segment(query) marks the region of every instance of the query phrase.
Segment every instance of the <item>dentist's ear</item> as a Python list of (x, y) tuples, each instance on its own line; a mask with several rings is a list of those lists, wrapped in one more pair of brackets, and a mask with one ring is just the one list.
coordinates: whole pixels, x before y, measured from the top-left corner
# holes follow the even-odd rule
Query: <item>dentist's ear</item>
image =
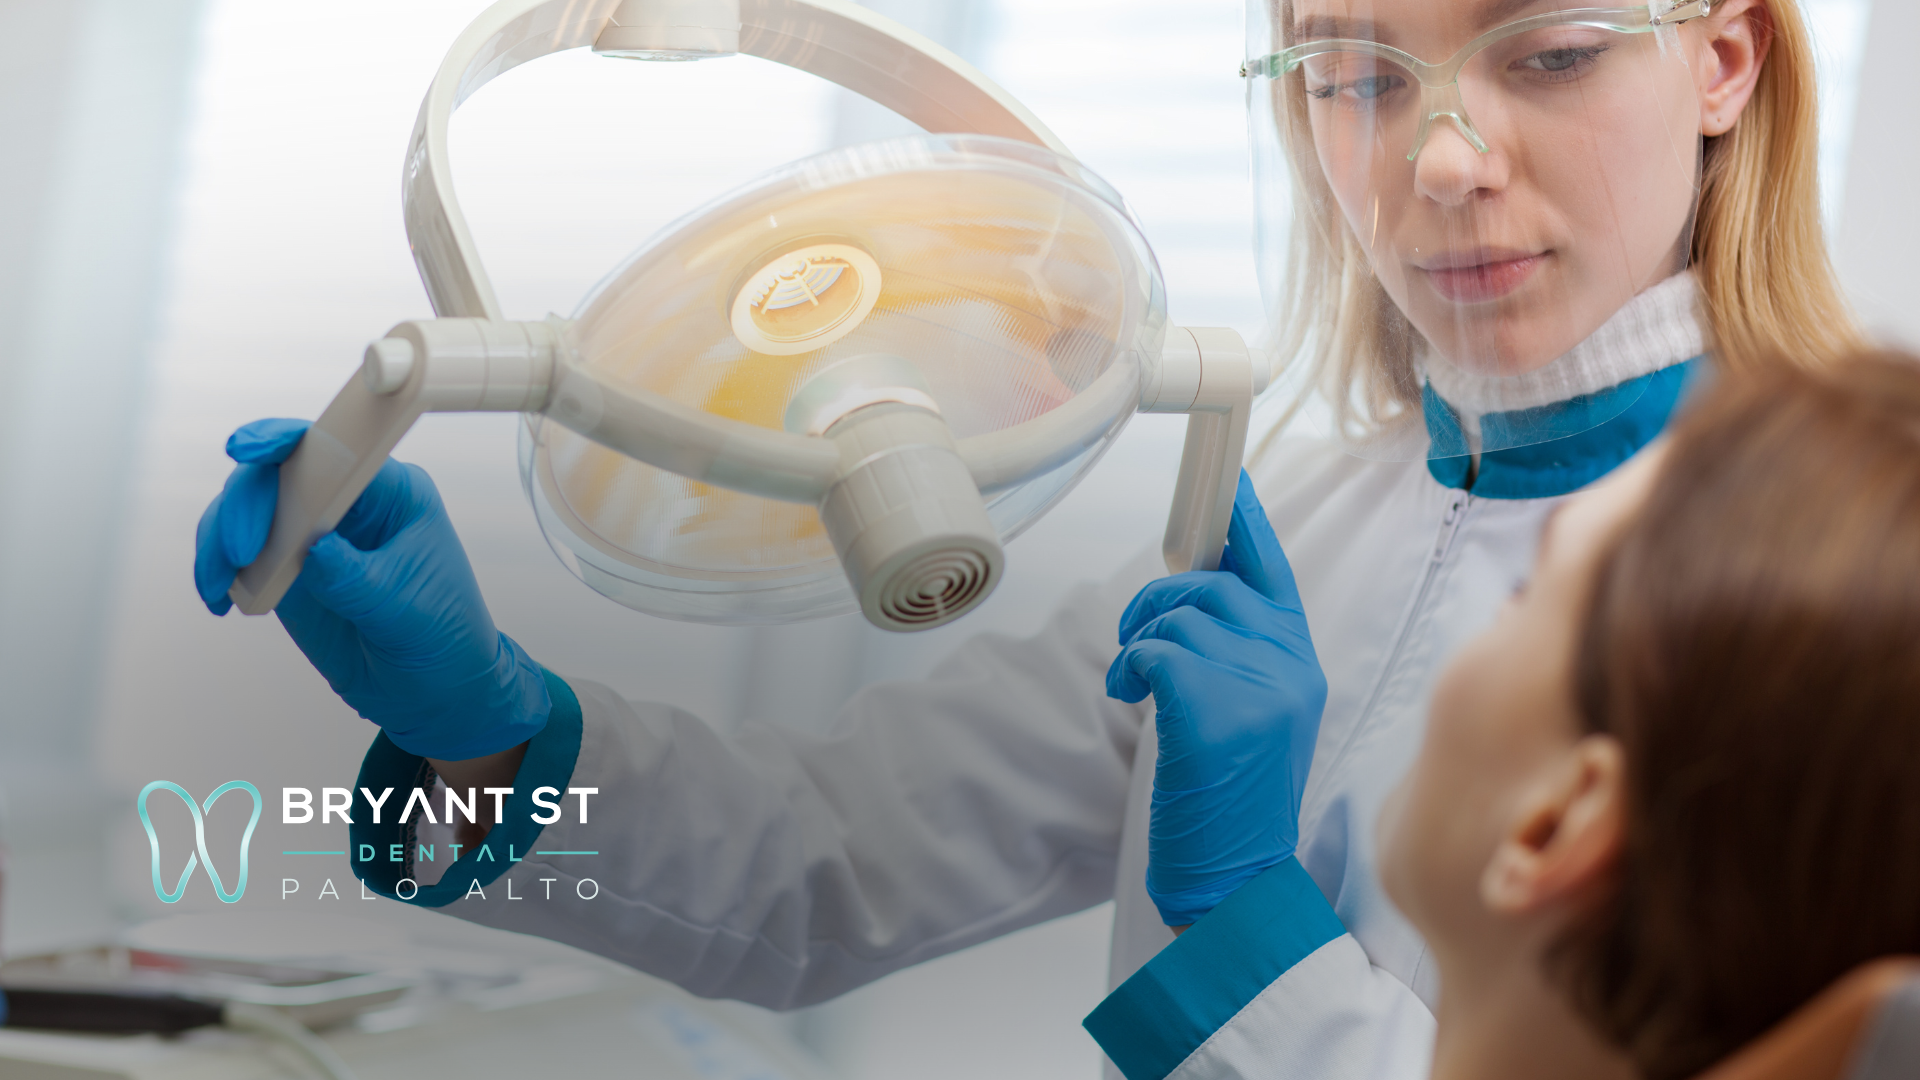
[(1622, 747), (1612, 736), (1587, 736), (1574, 745), (1537, 788), (1523, 798), (1481, 877), (1481, 899), (1490, 911), (1503, 916), (1524, 916), (1588, 894), (1607, 880), (1618, 860), (1624, 836), (1625, 780)]
[(1711, 15), (1699, 22), (1705, 35), (1702, 48), (1693, 53), (1701, 99), (1701, 134), (1711, 137), (1725, 134), (1737, 121), (1752, 98), (1773, 39), (1774, 24), (1771, 13), (1764, 0), (1730, 0), (1715, 5)]

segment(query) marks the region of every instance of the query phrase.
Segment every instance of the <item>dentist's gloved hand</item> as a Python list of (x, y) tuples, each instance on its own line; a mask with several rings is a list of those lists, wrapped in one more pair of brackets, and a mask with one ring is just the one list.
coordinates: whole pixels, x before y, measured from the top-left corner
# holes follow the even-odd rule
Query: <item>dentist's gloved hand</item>
[[(495, 628), (463, 549), (433, 483), (424, 469), (388, 460), (337, 528), (312, 545), (301, 573), (275, 612), (296, 644), (342, 699), (408, 753), (444, 760), (467, 760), (523, 744), (544, 727), (552, 707), (540, 669), (516, 643)], [(210, 611), (220, 616), (232, 607), (227, 595), (239, 568), (254, 561), (266, 541), (277, 501), (278, 470), (308, 429), (306, 420), (262, 420), (240, 427), (227, 442), (227, 454), (239, 463), (198, 523), (194, 583)]]
[(1158, 580), (1141, 591), (1122, 616), (1118, 635), (1124, 648), (1107, 672), (1108, 695), (1130, 703), (1155, 698), (1159, 747), (1151, 804), (1147, 890), (1168, 926), (1191, 925), (1244, 883), (1293, 854), (1298, 838), (1298, 815), (1327, 692), (1291, 569), (1244, 470), (1234, 502), (1227, 552), (1220, 571), (1185, 573)]

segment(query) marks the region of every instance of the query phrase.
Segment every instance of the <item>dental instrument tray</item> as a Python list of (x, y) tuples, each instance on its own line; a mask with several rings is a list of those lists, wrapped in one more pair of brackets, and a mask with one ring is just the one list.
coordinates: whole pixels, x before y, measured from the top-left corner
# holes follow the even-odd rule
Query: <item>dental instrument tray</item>
[(173, 998), (219, 1004), (239, 1002), (274, 1008), (310, 1028), (326, 1028), (396, 1001), (413, 983), (391, 972), (351, 971), (280, 963), (175, 954), (113, 945), (76, 948), (20, 957), (0, 965), (0, 989), (11, 997), (35, 1002), (34, 994), (99, 994), (127, 1000)]

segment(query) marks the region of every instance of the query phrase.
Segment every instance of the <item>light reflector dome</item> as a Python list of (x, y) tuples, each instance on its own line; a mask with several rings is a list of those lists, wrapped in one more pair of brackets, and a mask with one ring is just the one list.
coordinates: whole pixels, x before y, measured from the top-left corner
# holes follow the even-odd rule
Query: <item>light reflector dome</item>
[[(852, 147), (786, 166), (671, 225), (593, 290), (567, 331), (567, 361), (606, 386), (651, 392), (714, 415), (779, 431), (797, 395), (828, 367), (874, 355), (912, 366), (913, 387), (877, 387), (875, 401), (929, 398), (959, 443), (1044, 417), (1111, 373), (1137, 387), (1143, 355), (1158, 356), (1165, 325), (1163, 288), (1150, 251), (1117, 194), (1072, 159), (1026, 143), (992, 137), (931, 135)], [(541, 416), (530, 416), (522, 440), (523, 478), (545, 536), (565, 564), (591, 587), (632, 608), (674, 618), (713, 622), (791, 621), (856, 610), (857, 603), (815, 506), (744, 495), (627, 458)], [(1136, 394), (1116, 401), (1104, 429), (1036, 474), (986, 494), (993, 527), (1009, 540), (1073, 486), (1117, 435), (1137, 400)], [(853, 363), (835, 371), (885, 370)], [(900, 597), (903, 612), (921, 601)]]
[(875, 259), (861, 247), (846, 243), (810, 242), (772, 257), (750, 273), (736, 290), (730, 306), (730, 324), (736, 337), (748, 350), (768, 355), (789, 356), (820, 350), (853, 332), (873, 310), (881, 292), (881, 272)]

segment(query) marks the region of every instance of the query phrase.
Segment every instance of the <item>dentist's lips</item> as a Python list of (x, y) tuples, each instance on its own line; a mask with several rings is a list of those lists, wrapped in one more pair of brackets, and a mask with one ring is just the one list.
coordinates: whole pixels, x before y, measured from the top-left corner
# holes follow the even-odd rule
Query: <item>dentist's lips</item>
[(1518, 289), (1546, 259), (1545, 253), (1483, 252), (1438, 259), (1433, 265), (1420, 267), (1437, 292), (1447, 300), (1458, 303), (1480, 303), (1499, 299)]

